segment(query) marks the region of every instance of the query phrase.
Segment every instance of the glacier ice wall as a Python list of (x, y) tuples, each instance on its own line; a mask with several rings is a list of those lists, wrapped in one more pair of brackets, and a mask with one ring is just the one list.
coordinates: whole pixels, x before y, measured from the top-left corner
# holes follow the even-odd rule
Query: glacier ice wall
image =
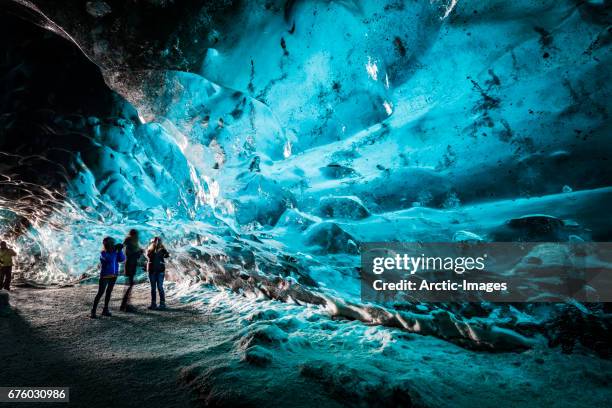
[[(416, 321), (424, 332), (461, 340), (476, 323), (466, 321), (466, 311), (444, 306), (411, 309), (408, 318), (393, 308), (359, 304), (358, 266), (359, 242), (375, 241), (524, 240), (609, 240), (610, 222), (605, 210), (612, 194), (608, 113), (609, 8), (606, 2), (548, 1), (353, 1), (147, 2), (142, 7), (115, 2), (66, 2), (61, 6), (43, 0), (12, 2), (7, 9), (72, 42), (97, 67), (95, 103), (85, 96), (59, 113), (54, 103), (38, 107), (56, 109), (55, 115), (37, 114), (38, 121), (13, 102), (20, 100), (16, 78), (28, 69), (7, 63), (3, 81), (10, 90), (5, 107), (2, 211), (3, 226), (23, 253), (26, 276), (41, 282), (69, 281), (94, 270), (101, 235), (120, 235), (133, 226), (142, 229), (145, 237), (161, 233), (176, 251), (172, 279), (183, 282), (205, 281), (277, 299), (324, 305), (337, 315), (414, 330)], [(536, 236), (530, 231), (508, 229), (508, 219), (543, 213), (563, 220), (563, 227), (552, 236)], [(477, 313), (511, 327), (513, 311), (483, 308)], [(432, 310), (441, 318), (456, 328), (444, 332), (430, 319)], [(489, 334), (467, 340), (474, 342), (498, 341), (494, 329), (482, 323)], [(529, 345), (528, 331), (503, 340), (512, 344)], [(21, 115), (37, 125), (34, 131), (16, 119)]]

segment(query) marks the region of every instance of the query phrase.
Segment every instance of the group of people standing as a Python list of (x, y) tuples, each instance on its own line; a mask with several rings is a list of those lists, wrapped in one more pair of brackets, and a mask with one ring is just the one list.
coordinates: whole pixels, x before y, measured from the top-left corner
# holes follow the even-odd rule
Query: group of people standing
[[(146, 259), (146, 270), (148, 274), (151, 287), (151, 304), (148, 309), (165, 309), (165, 295), (163, 286), (165, 273), (165, 259), (169, 257), (169, 253), (164, 246), (160, 237), (153, 237), (145, 251), (140, 247), (138, 231), (132, 228), (123, 242), (119, 244), (111, 237), (104, 237), (103, 246), (100, 256), (100, 275), (98, 292), (95, 297), (91, 313), (91, 318), (96, 318), (97, 309), (100, 299), (104, 296), (103, 316), (112, 316), (109, 307), (112, 292), (119, 273), (119, 263), (125, 262), (125, 274), (128, 280), (128, 284), (122, 300), (120, 310), (126, 312), (133, 312), (137, 310), (129, 303), (140, 258), (144, 255)], [(159, 307), (157, 303), (157, 292), (159, 292)]]
[[(104, 305), (102, 315), (107, 316), (112, 316), (109, 307), (112, 292), (119, 274), (119, 264), (125, 262), (124, 270), (128, 281), (127, 288), (123, 296), (120, 310), (126, 312), (135, 312), (136, 308), (129, 303), (139, 262), (142, 256), (146, 256), (146, 270), (148, 274), (151, 287), (151, 303), (148, 309), (165, 309), (165, 295), (163, 286), (165, 274), (165, 259), (169, 257), (169, 253), (164, 246), (160, 237), (154, 237), (150, 242), (146, 250), (140, 247), (138, 230), (132, 229), (122, 243), (117, 244), (113, 237), (105, 237), (102, 242), (103, 246), (100, 256), (100, 276), (98, 289), (91, 312), (91, 317), (96, 319), (97, 307), (103, 295), (104, 297)], [(10, 290), (12, 277), (13, 259), (17, 254), (5, 241), (0, 241), (0, 289)], [(159, 293), (159, 307), (157, 303), (157, 293)]]

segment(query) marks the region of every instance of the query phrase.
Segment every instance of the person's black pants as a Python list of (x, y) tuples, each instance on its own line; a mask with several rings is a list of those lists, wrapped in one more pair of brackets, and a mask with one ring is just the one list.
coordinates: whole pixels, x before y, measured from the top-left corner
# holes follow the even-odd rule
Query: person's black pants
[(107, 277), (103, 278), (100, 278), (99, 283), (99, 288), (94, 300), (93, 309), (92, 307), (92, 312), (95, 313), (99, 302), (103, 294), (105, 294), (104, 310), (107, 310), (110, 300), (113, 289), (116, 281), (116, 277)]
[(128, 280), (128, 286), (124, 294), (121, 305), (121, 309), (125, 309), (130, 303), (130, 299), (132, 290), (134, 285), (135, 275), (131, 274), (130, 275), (126, 275), (126, 276)]
[(4, 267), (0, 267), (0, 289), (10, 290), (10, 287), (12, 275), (12, 266), (2, 266)]

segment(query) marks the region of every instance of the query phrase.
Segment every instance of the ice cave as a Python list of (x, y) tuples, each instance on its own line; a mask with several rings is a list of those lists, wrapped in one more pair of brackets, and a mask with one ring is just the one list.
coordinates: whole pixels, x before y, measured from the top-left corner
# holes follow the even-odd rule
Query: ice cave
[[(604, 302), (510, 303), (369, 302), (360, 295), (361, 244), (372, 242), (612, 242), (612, 143), (609, 115), (612, 11), (608, 0), (92, 0), (3, 0), (0, 4), (0, 236), (17, 252), (11, 297), (12, 316), (0, 317), (0, 386), (70, 386), (73, 406), (473, 407), (604, 407), (612, 398), (612, 309)], [(172, 256), (167, 261), (166, 296), (207, 318), (180, 324), (162, 316), (164, 327), (146, 329), (166, 345), (121, 343), (123, 329), (135, 334), (149, 317), (144, 313), (131, 322), (119, 314), (92, 323), (86, 318), (97, 284), (101, 241), (104, 236), (122, 237), (132, 228), (139, 230), (144, 242), (161, 235)], [(99, 392), (115, 366), (131, 382), (131, 390)], [(109, 346), (91, 355), (88, 337), (106, 334)], [(62, 349), (62, 360), (28, 343)], [(143, 270), (135, 277), (147, 294), (148, 280)], [(38, 355), (46, 373), (33, 377)], [(65, 313), (73, 302), (81, 311)]]

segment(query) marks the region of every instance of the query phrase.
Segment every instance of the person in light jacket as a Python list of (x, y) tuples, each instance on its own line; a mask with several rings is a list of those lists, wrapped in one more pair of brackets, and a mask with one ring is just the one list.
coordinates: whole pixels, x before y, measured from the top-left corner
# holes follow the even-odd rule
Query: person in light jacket
[(0, 289), (4, 289), (10, 292), (10, 286), (12, 277), (13, 259), (17, 254), (13, 249), (8, 247), (6, 242), (3, 240), (0, 244)]

